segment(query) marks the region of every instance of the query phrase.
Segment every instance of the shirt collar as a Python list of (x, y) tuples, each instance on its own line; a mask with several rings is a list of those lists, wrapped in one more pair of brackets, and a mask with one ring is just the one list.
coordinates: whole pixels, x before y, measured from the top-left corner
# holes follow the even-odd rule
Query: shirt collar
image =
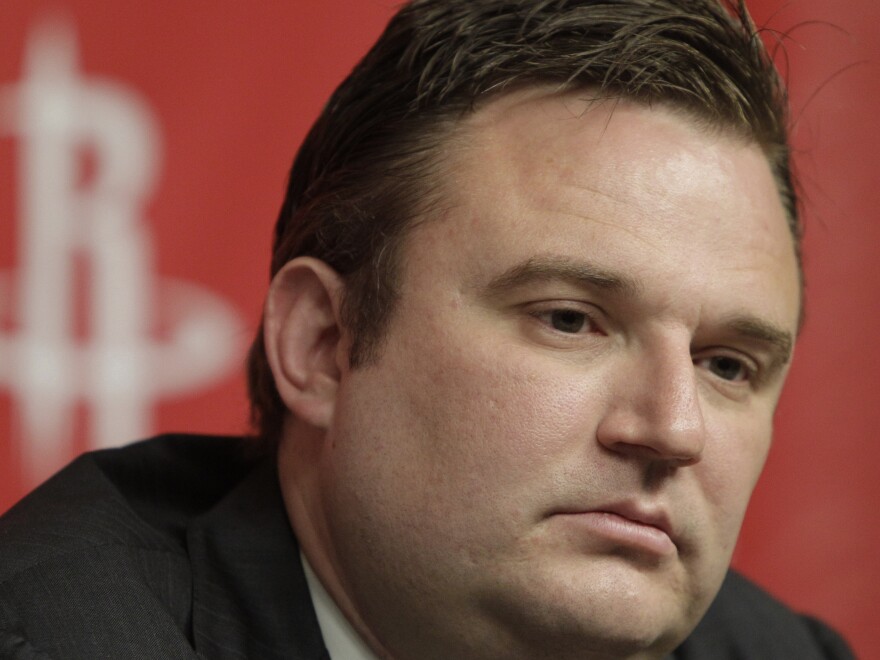
[(314, 573), (304, 555), (300, 553), (301, 560), (313, 605), (324, 642), (331, 658), (336, 658), (348, 660), (379, 660), (354, 629), (327, 592), (318, 578)]

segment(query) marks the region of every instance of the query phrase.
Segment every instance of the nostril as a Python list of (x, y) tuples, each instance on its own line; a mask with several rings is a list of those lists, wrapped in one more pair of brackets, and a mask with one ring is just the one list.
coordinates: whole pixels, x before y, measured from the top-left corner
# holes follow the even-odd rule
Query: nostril
[(642, 405), (635, 405), (622, 399), (617, 401), (613, 409), (606, 413), (597, 427), (597, 440), (608, 449), (615, 452), (629, 454), (651, 461), (664, 461), (683, 467), (699, 462), (705, 446), (706, 429), (701, 408), (695, 397), (686, 402), (679, 397), (674, 402), (655, 396), (644, 398)]

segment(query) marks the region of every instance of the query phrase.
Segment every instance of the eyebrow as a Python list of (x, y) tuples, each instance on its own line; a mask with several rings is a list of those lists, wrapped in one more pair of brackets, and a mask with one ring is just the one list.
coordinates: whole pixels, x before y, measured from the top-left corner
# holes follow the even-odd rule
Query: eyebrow
[(578, 285), (592, 287), (633, 297), (641, 287), (630, 277), (584, 263), (560, 257), (534, 257), (512, 267), (493, 279), (481, 289), (489, 296), (533, 283), (559, 280), (571, 282)]
[[(633, 298), (643, 288), (637, 281), (626, 275), (567, 258), (550, 256), (531, 258), (510, 268), (494, 278), (480, 290), (486, 295), (491, 296), (536, 282), (545, 282), (557, 280), (572, 282), (577, 285), (591, 287)], [(790, 362), (794, 343), (794, 335), (771, 322), (750, 314), (729, 317), (722, 325), (730, 332), (742, 338), (760, 342), (768, 346), (772, 354), (770, 372)]]
[(749, 315), (735, 317), (727, 321), (725, 325), (733, 330), (737, 335), (762, 342), (770, 346), (773, 356), (770, 366), (771, 371), (789, 362), (791, 358), (794, 342), (793, 334), (780, 328), (775, 325), (764, 320)]

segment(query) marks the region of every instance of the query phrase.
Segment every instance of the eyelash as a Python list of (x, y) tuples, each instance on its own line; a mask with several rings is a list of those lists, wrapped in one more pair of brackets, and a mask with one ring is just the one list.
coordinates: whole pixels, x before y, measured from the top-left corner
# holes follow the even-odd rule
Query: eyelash
[[(573, 339), (586, 334), (591, 334), (601, 331), (593, 314), (573, 303), (568, 305), (558, 302), (551, 306), (543, 306), (539, 309), (529, 311), (529, 315), (542, 324), (546, 330), (559, 337), (569, 338)], [(695, 366), (718, 360), (727, 360), (738, 363), (740, 374), (737, 378), (726, 378), (713, 371), (710, 364), (706, 364), (706, 370), (714, 377), (723, 383), (735, 386), (747, 386), (755, 387), (759, 385), (762, 379), (761, 369), (754, 361), (745, 356), (738, 356), (727, 353), (721, 353), (702, 357), (695, 357), (693, 361)], [(572, 331), (566, 331), (554, 326), (553, 316), (557, 314), (564, 314), (577, 315), (582, 324)]]
[(737, 363), (741, 371), (741, 377), (731, 379), (725, 378), (714, 372), (707, 365), (707, 370), (714, 376), (724, 382), (734, 384), (749, 384), (754, 385), (760, 382), (760, 371), (759, 367), (746, 358), (724, 354), (694, 358), (694, 364), (698, 366), (701, 363), (716, 360), (729, 360)]
[[(562, 335), (575, 336), (582, 334), (582, 330), (586, 329), (588, 332), (597, 331), (597, 326), (596, 321), (590, 313), (583, 309), (570, 306), (558, 305), (554, 307), (547, 307), (529, 312), (531, 316), (539, 321), (549, 330)], [(574, 323), (581, 323), (574, 330), (564, 330), (554, 324), (553, 316), (561, 314), (574, 315), (578, 317)]]
[[(553, 307), (546, 307), (529, 312), (531, 316), (537, 320), (547, 329), (555, 334), (570, 337), (576, 337), (584, 333), (584, 329), (589, 334), (599, 330), (594, 316), (584, 309), (578, 307), (562, 305), (558, 303)], [(703, 363), (718, 360), (729, 360), (737, 363), (741, 372), (740, 376), (736, 378), (725, 378), (712, 370), (710, 366), (706, 365), (707, 371), (723, 382), (735, 385), (742, 384), (758, 385), (760, 378), (760, 368), (747, 358), (726, 354), (718, 354), (704, 357), (694, 357), (694, 363), (696, 367)], [(553, 315), (562, 314), (578, 315), (581, 325), (571, 331), (567, 331), (555, 326), (553, 322)]]

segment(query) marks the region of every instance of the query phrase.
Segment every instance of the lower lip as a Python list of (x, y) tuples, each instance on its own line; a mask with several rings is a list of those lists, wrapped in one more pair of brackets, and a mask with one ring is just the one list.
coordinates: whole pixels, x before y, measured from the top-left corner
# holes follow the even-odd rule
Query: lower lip
[(660, 529), (651, 525), (640, 523), (610, 512), (586, 512), (570, 514), (559, 514), (564, 517), (570, 519), (576, 524), (587, 529), (590, 534), (600, 537), (616, 545), (658, 556), (667, 556), (676, 552), (676, 547), (667, 533)]

